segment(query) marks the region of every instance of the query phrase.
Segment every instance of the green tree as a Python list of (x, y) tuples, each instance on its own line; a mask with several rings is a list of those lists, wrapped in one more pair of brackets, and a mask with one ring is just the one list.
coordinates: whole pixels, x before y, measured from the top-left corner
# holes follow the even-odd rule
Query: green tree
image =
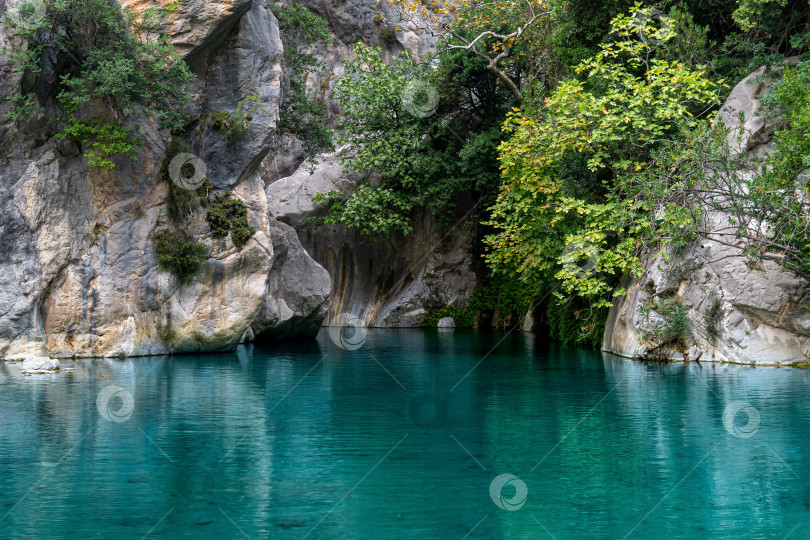
[[(656, 49), (666, 50), (660, 45), (675, 38), (676, 27), (655, 26), (649, 19), (640, 24), (635, 16), (641, 5), (629, 14), (614, 18), (611, 30), (619, 39), (602, 45), (598, 53), (575, 68), (585, 79), (566, 79), (544, 99), (527, 101), (521, 109), (510, 114), (504, 127), (512, 136), (500, 146), (500, 161), (504, 180), (489, 223), (498, 230), (485, 239), (491, 251), (486, 258), (492, 268), (528, 279), (552, 280), (559, 283), (558, 298), (571, 294), (591, 299), (597, 308), (609, 305), (617, 275), (640, 272), (641, 262), (626, 228), (625, 199), (616, 180), (622, 174), (643, 171), (651, 161), (652, 152), (718, 103), (719, 85), (712, 81), (706, 65), (692, 66), (656, 53)], [(571, 190), (565, 176), (578, 162), (580, 170), (591, 172), (603, 189), (582, 195)]]
[(439, 104), (439, 92), (427, 82), (427, 74), (408, 53), (397, 56), (390, 67), (382, 60), (379, 49), (359, 43), (355, 46), (356, 58), (347, 64), (347, 74), (337, 82), (335, 95), (346, 113), (340, 144), (351, 144), (352, 154), (344, 161), (348, 167), (363, 176), (351, 196), (336, 191), (315, 198), (329, 207), (331, 213), (325, 218), (328, 223), (344, 223), (369, 236), (399, 232), (407, 235), (412, 229), (411, 214), (415, 208), (430, 206), (438, 214), (451, 208), (453, 195), (459, 190), (458, 180), (453, 173), (453, 160), (449, 157), (457, 153), (461, 144), (451, 126), (442, 124), (436, 114)]
[[(169, 41), (165, 29), (177, 11), (177, 2), (160, 7), (150, 7), (137, 17), (130, 9), (120, 10), (117, 3), (97, 0), (27, 0), (7, 18), (13, 38), (4, 52), (11, 57), (16, 69), (24, 74), (21, 91), (8, 97), (15, 106), (6, 118), (17, 120), (25, 118), (41, 105), (37, 101), (37, 87), (42, 84), (57, 87), (56, 104), (59, 113), (52, 119), (63, 126), (58, 138), (74, 140), (80, 144), (91, 165), (108, 168), (115, 167), (111, 157), (116, 154), (134, 154), (140, 141), (133, 111), (139, 108), (158, 119), (160, 127), (181, 128), (186, 118), (184, 105), (190, 99), (187, 89), (194, 77)], [(55, 72), (46, 74), (41, 70), (47, 62), (52, 62)], [(56, 51), (56, 61), (49, 60), (50, 51)]]

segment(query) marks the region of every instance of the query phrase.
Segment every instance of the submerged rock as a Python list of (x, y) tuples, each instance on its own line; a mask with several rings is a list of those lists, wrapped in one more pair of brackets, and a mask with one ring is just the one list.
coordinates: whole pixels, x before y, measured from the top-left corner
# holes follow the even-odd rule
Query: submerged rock
[(22, 369), (24, 373), (46, 372), (51, 371), (55, 371), (60, 369), (60, 363), (58, 360), (46, 357), (31, 356), (22, 361)]

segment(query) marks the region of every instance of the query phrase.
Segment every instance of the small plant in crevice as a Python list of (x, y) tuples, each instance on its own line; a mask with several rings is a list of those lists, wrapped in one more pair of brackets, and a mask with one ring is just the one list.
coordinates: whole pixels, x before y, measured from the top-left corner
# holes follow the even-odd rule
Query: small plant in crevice
[(396, 28), (388, 26), (385, 26), (379, 30), (378, 36), (381, 42), (389, 46), (397, 42)]
[[(189, 284), (202, 263), (209, 256), (208, 248), (202, 243), (194, 239), (180, 224), (187, 223), (190, 217), (207, 202), (209, 190), (213, 187), (209, 179), (204, 179), (201, 185), (195, 190), (188, 189), (180, 185), (171, 178), (169, 169), (171, 161), (180, 154), (190, 153), (190, 149), (183, 139), (174, 135), (170, 141), (160, 171), (160, 176), (168, 185), (167, 212), (174, 224), (174, 228), (163, 230), (152, 235), (153, 246), (158, 260), (158, 267), (175, 275), (184, 284)], [(191, 167), (192, 171), (181, 168), (181, 173), (188, 177), (194, 174), (193, 166), (189, 163), (182, 167)]]
[[(640, 306), (641, 320), (644, 326), (638, 331), (643, 342), (652, 345), (652, 350), (663, 350), (669, 348), (680, 350), (685, 348), (686, 342), (690, 335), (688, 309), (676, 296), (664, 299), (649, 300)], [(660, 316), (661, 322), (652, 321), (653, 312)]]
[[(209, 190), (212, 186), (208, 179), (204, 179), (202, 185), (195, 191), (187, 189), (173, 181), (169, 172), (170, 163), (176, 156), (182, 153), (190, 153), (190, 149), (183, 139), (177, 136), (173, 136), (170, 141), (160, 171), (161, 177), (168, 185), (167, 211), (169, 215), (176, 224), (183, 223), (194, 211), (198, 209), (207, 197)], [(185, 176), (190, 176), (194, 173), (192, 164), (186, 164), (181, 171)], [(185, 170), (189, 166), (192, 170)]]
[(208, 257), (208, 248), (200, 242), (195, 240), (181, 229), (163, 230), (152, 235), (152, 240), (158, 260), (158, 267), (173, 274), (184, 284), (190, 284), (194, 275), (198, 270), (200, 266)]
[(207, 214), (207, 220), (213, 235), (217, 237), (225, 237), (230, 233), (233, 242), (237, 249), (241, 250), (249, 238), (255, 234), (256, 229), (249, 224), (247, 214), (247, 207), (243, 201), (233, 196), (231, 192), (216, 194), (210, 204)]
[[(311, 52), (313, 47), (320, 44), (327, 45), (332, 41), (329, 23), (301, 4), (294, 2), (288, 6), (280, 6), (273, 9), (279, 21), (279, 26), (284, 47), (285, 61), (289, 75), (289, 86), (279, 111), (279, 127), (280, 131), (291, 135), (301, 141), (306, 154), (311, 156), (320, 151), (334, 151), (331, 131), (324, 125), (327, 115), (326, 106), (321, 102), (313, 98), (307, 88), (307, 81), (311, 71), (319, 72), (324, 67)], [(328, 81), (324, 90), (328, 90)]]
[(253, 119), (253, 113), (263, 112), (268, 113), (261, 105), (257, 94), (253, 94), (239, 101), (235, 112), (231, 113), (226, 111), (211, 111), (211, 121), (214, 128), (224, 134), (229, 143), (233, 145), (246, 137), (249, 129), (250, 123)]
[(201, 185), (196, 189), (196, 193), (200, 200), (205, 202), (206, 206), (208, 202), (210, 195), (214, 187), (208, 178), (203, 178)]
[(723, 307), (721, 299), (715, 296), (710, 306), (706, 311), (704, 315), (704, 321), (706, 325), (706, 331), (711, 342), (714, 342), (719, 337), (720, 333), (718, 326), (722, 319), (723, 315)]

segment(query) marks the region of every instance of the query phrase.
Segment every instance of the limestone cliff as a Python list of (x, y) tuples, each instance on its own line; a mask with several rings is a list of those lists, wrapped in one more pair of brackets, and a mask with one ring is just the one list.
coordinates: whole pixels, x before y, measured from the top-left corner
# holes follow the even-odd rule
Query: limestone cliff
[[(329, 291), (328, 275), (309, 258), (297, 238), (268, 216), (263, 184), (255, 169), (270, 150), (275, 136), (283, 78), (282, 49), (277, 22), (267, 2), (240, 0), (232, 2), (183, 2), (171, 34), (197, 76), (190, 113), (196, 120), (184, 136), (192, 151), (207, 165), (207, 176), (218, 189), (231, 189), (247, 204), (250, 223), (257, 231), (239, 251), (230, 239), (213, 239), (203, 218), (197, 218), (196, 234), (210, 249), (210, 255), (189, 285), (158, 269), (151, 236), (168, 225), (166, 180), (161, 179), (160, 170), (171, 135), (145, 118), (137, 119), (145, 140), (134, 163), (120, 158), (112, 171), (88, 167), (75, 144), (55, 141), (52, 125), (41, 115), (21, 124), (8, 122), (0, 125), (0, 244), (0, 358), (40, 353), (54, 357), (138, 355), (234, 349), (252, 323), (269, 333), (276, 324), (285, 325), (283, 335), (315, 334), (312, 321), (296, 329), (290, 320), (318, 315)], [(247, 95), (258, 95), (258, 106), (244, 141), (232, 146), (204, 120), (211, 110), (233, 110)], [(283, 261), (294, 261), (313, 271), (314, 280), (290, 299)], [(21, 83), (3, 58), (2, 90), (5, 96)], [(284, 303), (285, 316), (279, 318), (265, 308), (272, 297)], [(149, 2), (125, 0), (121, 5), (141, 11)]]
[[(281, 210), (284, 187), (304, 178), (305, 158), (300, 143), (279, 133), (279, 115), (290, 83), (278, 21), (268, 0), (182, 0), (169, 38), (196, 75), (189, 111), (192, 120), (180, 136), (202, 163), (216, 191), (231, 190), (247, 204), (249, 222), (257, 231), (239, 251), (229, 237), (214, 239), (203, 216), (195, 217), (194, 234), (211, 252), (190, 285), (159, 269), (151, 236), (172, 225), (167, 208), (168, 184), (160, 174), (172, 136), (136, 109), (127, 112), (144, 133), (136, 161), (117, 157), (114, 170), (89, 167), (77, 144), (55, 140), (55, 128), (44, 112), (20, 122), (0, 121), (0, 359), (40, 355), (55, 357), (128, 356), (181, 352), (233, 350), (241, 340), (251, 337), (274, 339), (316, 334), (325, 318), (346, 311), (362, 316), (367, 323), (391, 326), (418, 326), (427, 309), (465, 302), (474, 282), (468, 237), (455, 232), (448, 236), (428, 215), (412, 239), (395, 248), (369, 247), (346, 231), (329, 232)], [(353, 0), (339, 5), (322, 0), (301, 2), (329, 21), (336, 40), (329, 46), (314, 52), (328, 69), (319, 74), (310, 74), (306, 84), (329, 104), (329, 125), (336, 125), (339, 111), (329, 95), (354, 42), (360, 39), (377, 46), (380, 24), (397, 24), (396, 16), (370, 0)], [(246, 136), (235, 145), (210, 120), (213, 111), (234, 111), (245, 98), (256, 100)], [(431, 46), (430, 41), (405, 30), (384, 51), (390, 55), (408, 47), (420, 53)], [(5, 97), (20, 88), (21, 79), (4, 56), (0, 61), (0, 93)], [(340, 168), (328, 155), (312, 179), (328, 183), (343, 178)], [(155, 3), (149, 0), (118, 0), (137, 14)], [(38, 95), (45, 111), (54, 111), (52, 90)], [(17, 4), (11, 0), (0, 5), (0, 20)], [(305, 207), (316, 191), (308, 190), (297, 201)], [(0, 119), (9, 109), (9, 103), (0, 99)], [(0, 48), (10, 38), (0, 30)]]
[[(314, 161), (306, 161), (296, 140), (284, 140), (263, 162), (259, 172), (265, 182), (269, 213), (272, 217), (293, 227), (309, 254), (330, 273), (332, 285), (325, 324), (329, 325), (350, 315), (356, 323), (379, 327), (418, 327), (428, 312), (450, 305), (464, 308), (476, 283), (476, 276), (473, 270), (472, 235), (465, 227), (464, 214), (473, 204), (466, 201), (457, 201), (461, 211), (455, 224), (442, 225), (426, 210), (416, 219), (413, 233), (405, 238), (398, 237), (367, 239), (342, 226), (323, 225), (310, 220), (323, 214), (311, 201), (315, 195), (335, 190), (351, 193), (357, 178), (344, 170), (340, 163), (348, 149), (332, 154), (315, 156)], [(344, 73), (344, 62), (353, 54), (352, 45), (359, 40), (381, 48), (386, 59), (407, 49), (420, 56), (435, 46), (435, 36), (410, 30), (410, 22), (402, 20), (387, 4), (368, 0), (353, 0), (340, 4), (323, 0), (305, 0), (301, 3), (329, 21), (335, 38), (327, 48), (315, 48), (312, 52), (326, 68), (322, 73), (309, 73), (307, 83), (312, 91), (328, 104), (328, 124), (334, 128), (340, 121), (340, 110), (330, 97), (336, 80)], [(383, 27), (399, 27), (395, 42), (382, 43), (378, 35)]]
[[(614, 302), (605, 331), (603, 349), (626, 357), (647, 357), (654, 353), (648, 344), (642, 343), (642, 329), (656, 321), (644, 321), (640, 308), (647, 300), (675, 295), (688, 310), (690, 325), (689, 347), (686, 352), (669, 352), (669, 359), (726, 362), (764, 365), (810, 363), (810, 283), (770, 261), (765, 261), (754, 267), (748, 265), (740, 247), (719, 244), (708, 239), (681, 256), (673, 256), (671, 263), (664, 263), (662, 253), (655, 256), (640, 280), (625, 278), (626, 296)], [(760, 101), (767, 82), (762, 80), (763, 68), (738, 83), (719, 113), (720, 120), (733, 130), (728, 143), (738, 158), (743, 148), (749, 155), (768, 156), (774, 125), (762, 115)], [(729, 216), (714, 212), (707, 217), (710, 230), (718, 231), (728, 227)], [(737, 139), (741, 112), (744, 120), (742, 139)], [(715, 303), (714, 314), (708, 315)], [(741, 163), (741, 175), (746, 167)]]
[(464, 308), (476, 283), (476, 276), (472, 269), (472, 235), (464, 226), (464, 221), (460, 218), (456, 226), (442, 226), (427, 210), (415, 221), (418, 225), (411, 234), (403, 238), (398, 235), (368, 239), (342, 226), (323, 225), (309, 220), (322, 214), (312, 201), (314, 195), (335, 190), (350, 191), (355, 183), (340, 165), (338, 155), (321, 156), (317, 167), (305, 162), (294, 174), (271, 183), (266, 190), (270, 215), (295, 227), (308, 252), (329, 271), (332, 281), (332, 289), (326, 324), (332, 324), (342, 314), (349, 314), (365, 325), (384, 327), (417, 327), (430, 310), (436, 310), (448, 305)]

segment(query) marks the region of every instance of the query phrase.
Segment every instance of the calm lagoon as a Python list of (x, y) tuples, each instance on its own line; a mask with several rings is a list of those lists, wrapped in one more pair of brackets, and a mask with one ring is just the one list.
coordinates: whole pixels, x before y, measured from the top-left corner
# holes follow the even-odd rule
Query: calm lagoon
[(17, 365), (0, 363), (0, 538), (199, 538), (348, 539), (505, 538), (607, 539), (624, 538), (810, 538), (810, 370), (711, 364), (650, 364), (546, 342), (535, 335), (426, 330), (369, 330), (363, 342), (340, 348), (325, 329), (315, 342), (272, 346), (246, 345), (233, 354), (63, 361), (60, 374), (23, 376)]

